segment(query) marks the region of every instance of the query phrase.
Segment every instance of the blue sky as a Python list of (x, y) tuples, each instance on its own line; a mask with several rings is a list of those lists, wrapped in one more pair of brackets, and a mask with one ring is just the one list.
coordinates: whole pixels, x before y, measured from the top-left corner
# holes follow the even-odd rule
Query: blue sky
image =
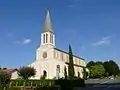
[(0, 66), (3, 67), (19, 67), (31, 63), (35, 60), (35, 56), (36, 50), (39, 47), (40, 43), (40, 38), (41, 32), (43, 28), (45, 16), (45, 12), (48, 7), (50, 10), (51, 15), (53, 24), (54, 31), (56, 36), (56, 46), (61, 49), (67, 51), (68, 51), (68, 45), (70, 44), (72, 45), (73, 53), (86, 59), (87, 62), (91, 60), (95, 60), (96, 61), (101, 60), (103, 61), (111, 59), (115, 60), (119, 65), (120, 63), (120, 39), (119, 41), (120, 35), (120, 0), (0, 0)]

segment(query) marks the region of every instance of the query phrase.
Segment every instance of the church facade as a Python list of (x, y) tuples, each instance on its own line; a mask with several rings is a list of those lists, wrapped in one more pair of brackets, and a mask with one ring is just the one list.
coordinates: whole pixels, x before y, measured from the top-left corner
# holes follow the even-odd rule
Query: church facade
[[(31, 64), (27, 66), (29, 66), (34, 67), (36, 69), (36, 73), (35, 77), (32, 77), (32, 79), (39, 79), (42, 77), (40, 76), (46, 75), (46, 78), (51, 79), (56, 78), (60, 78), (64, 77), (64, 70), (65, 66), (68, 72), (68, 70), (69, 56), (67, 52), (64, 51), (57, 48), (56, 49), (55, 40), (55, 36), (52, 28), (52, 24), (49, 11), (47, 11), (46, 16), (45, 22), (44, 26), (43, 31), (41, 34), (41, 43), (40, 47), (36, 50), (36, 60)], [(75, 55), (73, 55), (73, 59), (75, 72), (75, 76), (78, 76), (78, 71), (80, 74), (81, 79), (83, 76), (83, 67), (87, 66), (86, 65), (85, 60), (82, 58)]]

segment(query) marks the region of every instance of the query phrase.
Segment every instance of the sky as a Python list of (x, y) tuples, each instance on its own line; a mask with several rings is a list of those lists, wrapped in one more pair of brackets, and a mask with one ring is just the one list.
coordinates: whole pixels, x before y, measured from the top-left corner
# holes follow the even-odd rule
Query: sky
[(47, 9), (49, 9), (52, 20), (53, 29), (55, 34), (56, 40), (56, 47), (61, 49), (65, 51), (68, 51), (68, 47), (70, 43), (71, 44), (74, 55), (75, 54), (81, 57), (82, 57), (88, 62), (92, 60), (95, 61), (100, 61), (113, 60), (119, 64), (120, 66), (120, 10), (120, 0), (0, 0), (0, 67), (14, 68), (23, 66), (31, 63), (35, 60), (36, 56), (36, 49), (40, 46), (40, 42), (41, 32), (43, 29), (44, 22), (45, 18), (45, 13)]

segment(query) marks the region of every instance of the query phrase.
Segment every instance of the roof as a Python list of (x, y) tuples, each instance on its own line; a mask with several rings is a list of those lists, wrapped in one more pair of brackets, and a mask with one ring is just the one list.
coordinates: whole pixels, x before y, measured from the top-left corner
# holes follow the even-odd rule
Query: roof
[[(75, 66), (85, 68), (85, 66), (74, 64), (73, 65)], [(70, 63), (66, 62), (67, 65)]]
[(44, 25), (43, 34), (45, 32), (49, 32), (53, 33), (52, 26), (52, 24), (50, 16), (49, 10), (47, 10), (46, 17)]
[(12, 68), (7, 69), (9, 68), (4, 68), (6, 69), (0, 69), (0, 72), (6, 72), (10, 74), (13, 74), (11, 73), (15, 72), (19, 70), (15, 68), (12, 69)]
[[(61, 50), (57, 48), (53, 48), (61, 52), (68, 54), (68, 52)], [(82, 60), (84, 60), (84, 59), (78, 56), (74, 55), (73, 56)]]

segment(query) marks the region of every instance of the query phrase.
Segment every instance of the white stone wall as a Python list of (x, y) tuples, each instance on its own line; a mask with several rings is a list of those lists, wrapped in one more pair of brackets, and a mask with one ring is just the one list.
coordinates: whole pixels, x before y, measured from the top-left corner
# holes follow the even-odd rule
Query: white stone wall
[[(56, 71), (57, 65), (60, 65), (60, 71), (59, 76), (61, 77), (59, 78), (64, 77), (64, 68), (66, 65), (67, 71), (68, 71), (67, 65), (64, 63), (69, 60), (65, 60), (67, 59), (68, 59), (67, 54), (64, 53), (56, 50), (52, 47), (50, 47), (46, 45), (47, 46), (41, 46), (41, 47), (37, 49), (36, 54), (37, 52), (36, 57), (36, 61), (31, 64), (31, 66), (32, 66), (36, 69), (37, 73), (36, 71), (36, 76), (33, 78), (37, 79), (41, 79), (40, 78), (43, 74), (44, 69), (47, 73), (47, 78), (52, 79), (56, 77), (57, 76), (57, 72)], [(75, 72), (75, 76), (78, 76), (78, 70), (80, 73), (81, 78), (83, 76), (82, 73), (82, 67), (80, 67), (74, 66)], [(76, 60), (75, 58), (77, 57), (74, 57), (74, 63), (77, 65), (81, 65), (84, 66), (83, 63), (84, 65), (84, 61), (77, 58)], [(47, 58), (43, 58), (43, 53), (46, 52), (47, 52)], [(63, 57), (61, 57), (61, 53), (63, 53)], [(80, 64), (79, 62), (78, 60), (80, 60)], [(54, 55), (58, 54), (57, 55), (57, 56)], [(54, 53), (57, 52), (56, 54)], [(62, 60), (63, 58), (64, 60)]]
[(18, 74), (17, 71), (13, 72), (11, 75), (11, 79), (17, 79), (18, 78)]

